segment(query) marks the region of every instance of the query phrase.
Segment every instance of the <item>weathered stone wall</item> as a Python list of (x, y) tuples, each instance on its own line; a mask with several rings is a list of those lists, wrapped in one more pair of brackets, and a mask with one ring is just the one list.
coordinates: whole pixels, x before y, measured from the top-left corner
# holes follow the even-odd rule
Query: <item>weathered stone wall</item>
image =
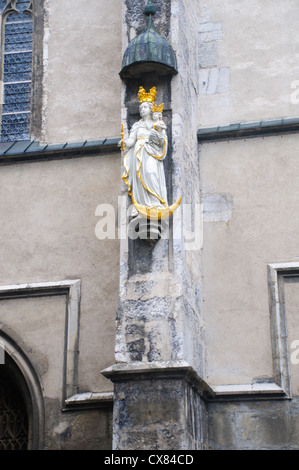
[(208, 408), (209, 424), (209, 429), (208, 448), (214, 450), (297, 450), (299, 446), (298, 431), (299, 422), (298, 407), (298, 397), (293, 397), (293, 400), (280, 400), (244, 401), (210, 404)]
[(61, 415), (60, 401), (45, 399), (45, 405), (47, 412), (47, 425), (44, 450), (108, 450), (112, 449), (112, 412), (111, 408), (106, 410), (98, 409), (68, 412)]
[(45, 10), (43, 7), (43, 0), (38, 0), (34, 2), (33, 11), (33, 25), (34, 29), (33, 38), (33, 54), (32, 77), (31, 109), (31, 126), (30, 133), (32, 140), (37, 140), (38, 142), (41, 138), (42, 126), (42, 108), (41, 104), (43, 100), (43, 86), (42, 88), (44, 68), (43, 66), (44, 54), (44, 40)]
[[(171, 24), (171, 42), (177, 53), (178, 66), (179, 74), (172, 80), (172, 107), (173, 119), (172, 123), (173, 141), (173, 170), (172, 177), (173, 197), (176, 201), (181, 193), (182, 197), (180, 220), (174, 217), (175, 230), (179, 231), (174, 236), (172, 262), (173, 274), (180, 284), (180, 295), (178, 295), (175, 310), (183, 325), (180, 339), (184, 357), (195, 369), (201, 377), (204, 372), (204, 326), (202, 321), (201, 304), (201, 244), (200, 235), (202, 227), (200, 221), (200, 205), (198, 152), (196, 134), (196, 128), (198, 121), (198, 42), (197, 37), (198, 19), (197, 15), (198, 11), (196, 2), (172, 1)], [(190, 243), (186, 243), (188, 230), (191, 234)]]
[[(124, 244), (121, 253), (121, 282), (120, 301), (117, 322), (118, 333), (116, 361), (128, 361), (134, 357), (144, 361), (150, 357), (162, 360), (170, 360), (187, 359), (200, 372), (203, 368), (202, 336), (203, 332), (200, 314), (200, 247), (192, 251), (185, 250), (183, 239), (177, 240), (173, 233), (174, 221), (169, 221), (169, 236), (152, 246), (147, 245), (144, 241), (129, 241), (128, 246)], [(140, 78), (126, 81), (123, 85), (123, 115), (129, 128), (138, 118), (138, 105), (137, 92), (140, 85), (147, 87), (157, 86), (157, 103), (165, 102), (165, 119), (168, 125), (170, 144), (165, 166), (169, 198), (172, 204), (183, 194), (183, 203), (195, 210), (195, 205), (199, 205), (197, 147), (196, 133), (197, 111), (196, 93), (191, 92), (195, 74), (189, 72), (196, 69), (198, 62), (196, 44), (194, 33), (197, 27), (192, 10), (185, 8), (184, 2), (164, 2), (162, 15), (165, 20), (161, 34), (167, 35), (169, 30), (169, 37), (178, 57), (179, 76), (172, 79), (160, 77), (156, 74), (145, 74)], [(143, 5), (127, 1), (124, 15), (125, 19), (123, 36), (126, 46), (134, 25), (137, 33), (137, 20), (143, 11)], [(183, 234), (182, 216), (178, 223)], [(124, 196), (128, 192), (123, 185)]]
[(115, 405), (117, 408), (114, 412), (118, 413), (121, 418), (118, 423), (114, 428), (114, 437), (115, 441), (114, 445), (116, 449), (140, 449), (147, 450), (170, 449), (175, 450), (181, 448), (182, 436), (184, 432), (182, 425), (183, 410), (182, 405), (184, 402), (184, 391), (181, 381), (171, 380), (142, 380), (122, 382), (120, 391), (118, 391), (118, 384), (115, 385)]
[(206, 404), (202, 398), (205, 393), (204, 387), (198, 385), (197, 376), (189, 365), (183, 367), (179, 361), (170, 363), (156, 361), (149, 364), (142, 363), (124, 366), (120, 365), (104, 372), (111, 377), (115, 384), (114, 420), (113, 431), (113, 448), (117, 450), (184, 450), (193, 449), (198, 450), (205, 449), (208, 441), (208, 432), (206, 411)]
[[(175, 354), (173, 344), (176, 340), (176, 334), (173, 328), (171, 288), (173, 283), (169, 272), (170, 266), (170, 243), (168, 239), (161, 240), (157, 243), (151, 245), (140, 239), (134, 240), (130, 239), (121, 246), (121, 263), (120, 300), (117, 318), (117, 343), (116, 360), (121, 362), (161, 360), (171, 360)], [(160, 77), (155, 73), (144, 73), (141, 77), (127, 80), (123, 83), (123, 114), (125, 127), (128, 132), (133, 123), (139, 119), (139, 103), (137, 93), (140, 85), (148, 90), (155, 85), (157, 89), (156, 103), (164, 103), (164, 109), (165, 121), (168, 127), (169, 149), (164, 165), (169, 196), (171, 200), (172, 159), (171, 128), (171, 94), (169, 77)], [(148, 24), (143, 12), (146, 2), (136, 2), (127, 0), (124, 6), (124, 20), (123, 28), (124, 48), (130, 39), (144, 30)], [(169, 28), (170, 2), (157, 2), (157, 31), (166, 37)], [(123, 196), (127, 198), (127, 187), (123, 184)], [(128, 205), (132, 202), (128, 198)], [(166, 341), (161, 341), (163, 336)]]
[[(135, 36), (140, 34), (146, 29), (147, 25), (147, 19), (143, 13), (145, 7), (147, 3), (147, 0), (124, 0), (126, 7), (124, 18), (127, 25), (125, 33), (128, 42), (134, 38)], [(169, 39), (170, 26), (171, 6), (171, 0), (158, 0), (153, 3), (157, 7), (157, 12), (155, 18), (155, 28), (158, 33)]]

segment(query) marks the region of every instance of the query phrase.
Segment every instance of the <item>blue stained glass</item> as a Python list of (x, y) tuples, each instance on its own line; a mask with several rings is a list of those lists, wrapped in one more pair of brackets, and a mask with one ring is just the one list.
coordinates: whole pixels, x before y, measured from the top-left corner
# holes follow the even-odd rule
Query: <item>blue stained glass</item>
[(18, 23), (8, 23), (5, 27), (5, 36), (22, 33), (28, 33), (32, 32), (33, 26), (32, 21), (28, 20), (26, 22)]
[(2, 13), (2, 12), (5, 7), (7, 3), (6, 0), (0, 0), (0, 13)]
[(7, 16), (6, 23), (10, 23), (24, 21), (29, 21), (27, 20), (31, 18), (31, 15), (27, 13), (18, 13), (20, 14), (14, 13), (12, 13)]
[(14, 73), (4, 73), (4, 80), (3, 78), (4, 83), (11, 82), (31, 80), (31, 70), (27, 71), (23, 71)]
[(5, 52), (24, 51), (30, 50), (32, 46), (32, 42), (31, 41), (27, 42), (23, 42), (25, 41), (17, 43), (9, 44), (5, 43)]
[(22, 12), (28, 9), (30, 5), (31, 1), (29, 0), (19, 0), (18, 2), (17, 0), (16, 6), (17, 10), (21, 12)]
[(30, 113), (25, 113), (19, 114), (15, 114), (4, 115), (3, 118), (3, 122), (4, 120), (6, 124), (22, 124), (26, 122), (27, 122), (29, 114)]
[(12, 113), (29, 112), (30, 110), (30, 101), (23, 101), (19, 103), (13, 103), (5, 105), (3, 105), (3, 117), (7, 115), (9, 114), (7, 113)]
[(17, 114), (13, 114), (5, 115), (3, 117), (3, 123), (5, 123), (7, 125), (14, 126), (12, 125), (18, 126), (22, 126), (28, 122), (29, 113), (15, 113)]
[(16, 44), (24, 42), (29, 43), (33, 42), (32, 41), (32, 32), (25, 32), (27, 33), (23, 33), (5, 34), (4, 40), (6, 44)]
[[(7, 142), (17, 140), (29, 139), (30, 135), (30, 113), (31, 91), (32, 48), (32, 34), (33, 26), (31, 13), (24, 13), (31, 5), (31, 0), (18, 0), (15, 6), (19, 13), (15, 12), (9, 14), (6, 18), (4, 28), (3, 80), (4, 86), (2, 112), (1, 135), (1, 142)], [(8, 3), (4, 0), (0, 0), (0, 14)]]
[(31, 87), (30, 81), (25, 83), (4, 84), (4, 103), (2, 106), (2, 113), (16, 112), (25, 111), (30, 111)]
[(4, 54), (3, 79), (3, 83), (11, 82), (31, 80), (32, 58), (32, 52), (25, 52), (27, 53)]
[(4, 103), (6, 103), (9, 97), (30, 92), (31, 84), (30, 82), (20, 82), (18, 83), (9, 83), (4, 85)]
[(30, 99), (30, 94), (23, 94), (21, 95), (11, 95), (12, 99), (8, 100), (4, 105), (3, 103), (2, 109), (3, 113), (13, 112), (20, 111), (29, 111)]
[(4, 76), (9, 73), (18, 74), (18, 73), (27, 72), (31, 70), (31, 63), (26, 62), (14, 63), (16, 64), (8, 63), (6, 61), (4, 57)]
[(5, 43), (5, 52), (24, 51), (30, 50), (32, 46), (32, 42), (31, 41), (27, 42), (21, 41), (23, 42), (19, 42), (10, 44)]
[(1, 125), (2, 142), (8, 142), (16, 140), (25, 140), (29, 139), (30, 119), (30, 113), (22, 113), (18, 114), (3, 115), (2, 118), (2, 127)]
[(8, 67), (12, 67), (16, 65), (21, 65), (26, 63), (31, 65), (32, 61), (32, 53), (30, 52), (17, 52), (19, 53), (11, 54), (5, 54), (4, 57), (4, 64), (8, 66)]
[(26, 102), (7, 104), (3, 105), (3, 107), (2, 109), (3, 113), (18, 112), (29, 111), (30, 109), (30, 102), (29, 100)]

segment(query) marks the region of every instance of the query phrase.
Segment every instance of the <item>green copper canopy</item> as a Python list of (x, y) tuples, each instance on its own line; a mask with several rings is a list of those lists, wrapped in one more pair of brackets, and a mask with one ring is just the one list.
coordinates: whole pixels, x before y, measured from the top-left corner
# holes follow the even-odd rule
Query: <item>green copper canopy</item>
[(150, 0), (145, 8), (144, 13), (148, 18), (148, 26), (145, 32), (134, 38), (129, 44), (124, 54), (122, 64), (122, 69), (120, 73), (120, 78), (137, 77), (143, 73), (155, 71), (160, 75), (173, 75), (177, 73), (177, 62), (175, 53), (168, 40), (157, 33), (154, 27), (152, 16), (156, 13), (156, 8)]

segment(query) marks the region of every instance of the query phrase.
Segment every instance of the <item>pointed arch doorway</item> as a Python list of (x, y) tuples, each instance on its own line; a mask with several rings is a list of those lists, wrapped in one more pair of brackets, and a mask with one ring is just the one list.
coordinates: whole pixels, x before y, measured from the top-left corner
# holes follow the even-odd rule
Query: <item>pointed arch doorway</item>
[(0, 367), (0, 450), (35, 450), (43, 448), (44, 423), (44, 408), (42, 392), (39, 381), (31, 364), (23, 352), (11, 338), (1, 331), (0, 334), (0, 346), (4, 351), (4, 360)]
[(17, 375), (14, 370), (13, 364), (7, 364), (12, 361), (7, 360), (6, 363), (0, 366), (0, 450), (27, 450), (28, 446), (29, 426), (28, 411), (21, 384), (18, 381)]

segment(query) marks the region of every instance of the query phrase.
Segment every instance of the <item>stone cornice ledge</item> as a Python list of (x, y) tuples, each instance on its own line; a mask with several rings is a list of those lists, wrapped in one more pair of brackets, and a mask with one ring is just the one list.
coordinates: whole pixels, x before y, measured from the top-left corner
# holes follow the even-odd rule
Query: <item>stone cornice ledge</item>
[(76, 394), (66, 399), (64, 403), (64, 410), (68, 410), (73, 408), (77, 409), (81, 407), (83, 408), (94, 407), (94, 406), (99, 407), (113, 407), (113, 402), (114, 396), (113, 392), (85, 392), (83, 393)]
[(151, 362), (121, 363), (117, 363), (101, 372), (104, 376), (114, 382), (129, 380), (136, 381), (140, 380), (163, 379), (183, 379), (199, 393), (203, 398), (207, 399), (214, 396), (215, 394), (211, 387), (198, 375), (191, 365), (184, 361), (155, 361)]
[(213, 386), (214, 396), (212, 399), (223, 400), (246, 399), (281, 398), (289, 399), (290, 397), (283, 388), (274, 382), (261, 382), (263, 383), (241, 384), (223, 385), (217, 386)]
[(226, 140), (250, 138), (278, 135), (289, 133), (295, 133), (299, 132), (299, 117), (291, 117), (289, 118), (285, 118), (270, 120), (234, 123), (234, 124), (199, 129), (197, 133), (198, 141), (199, 143), (220, 141)]
[(0, 165), (41, 161), (45, 161), (55, 159), (60, 159), (73, 158), (87, 156), (96, 156), (100, 154), (108, 154), (120, 152), (118, 145), (119, 138), (106, 138), (95, 141), (90, 141), (56, 144), (49, 145), (43, 144), (37, 141), (20, 141), (0, 143)]
[(270, 399), (279, 398), (290, 399), (289, 394), (279, 385), (272, 381), (255, 382), (246, 384), (238, 384), (211, 386), (200, 377), (193, 368), (185, 361), (155, 361), (151, 362), (117, 363), (100, 372), (107, 378), (114, 382), (125, 381), (129, 381), (164, 379), (183, 379), (190, 385), (207, 401), (212, 401), (258, 399)]

